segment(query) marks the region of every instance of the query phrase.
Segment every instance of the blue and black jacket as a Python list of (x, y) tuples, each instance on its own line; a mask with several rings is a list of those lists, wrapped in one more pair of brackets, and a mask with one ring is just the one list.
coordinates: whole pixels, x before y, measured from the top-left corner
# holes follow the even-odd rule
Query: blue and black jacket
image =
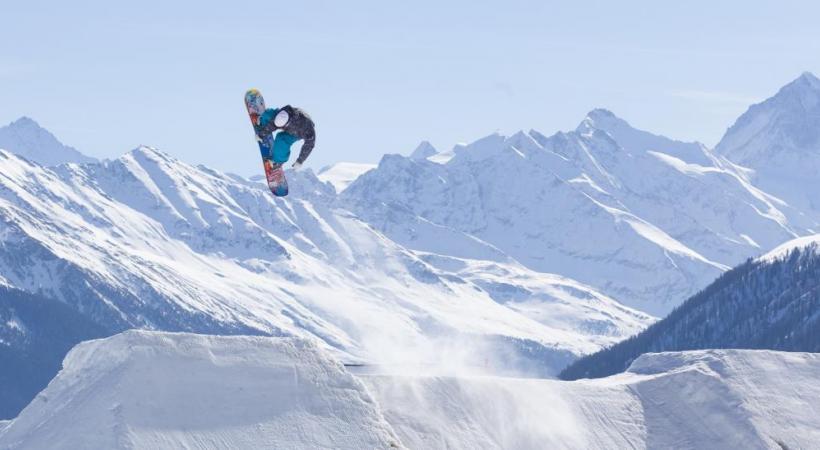
[[(290, 146), (297, 140), (304, 140), (301, 150), (296, 162), (302, 165), (315, 147), (315, 126), (309, 115), (301, 109), (286, 105), (280, 108), (268, 108), (259, 118), (257, 133), (261, 136), (267, 136), (278, 131), (273, 144), (272, 155), (275, 162), (281, 163), (286, 162), (290, 154)], [(281, 111), (287, 113), (285, 123), (277, 125), (274, 120)]]

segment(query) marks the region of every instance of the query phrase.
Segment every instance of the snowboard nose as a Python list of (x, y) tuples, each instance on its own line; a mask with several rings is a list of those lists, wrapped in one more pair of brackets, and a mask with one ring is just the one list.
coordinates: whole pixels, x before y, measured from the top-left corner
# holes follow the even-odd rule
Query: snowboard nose
[(256, 89), (249, 89), (245, 95), (245, 101), (248, 112), (253, 114), (260, 115), (265, 111), (265, 103), (260, 91)]

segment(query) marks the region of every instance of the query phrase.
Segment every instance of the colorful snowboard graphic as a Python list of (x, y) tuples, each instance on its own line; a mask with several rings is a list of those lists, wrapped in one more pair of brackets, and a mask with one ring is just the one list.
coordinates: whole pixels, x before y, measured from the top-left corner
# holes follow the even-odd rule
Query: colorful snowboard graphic
[(257, 89), (249, 89), (245, 95), (245, 104), (253, 127), (263, 160), (263, 165), (268, 185), (273, 194), (280, 197), (288, 195), (288, 187), (284, 172), (282, 165), (274, 162), (271, 160), (273, 141), (272, 134), (262, 135), (259, 125), (259, 118), (266, 109), (263, 97)]

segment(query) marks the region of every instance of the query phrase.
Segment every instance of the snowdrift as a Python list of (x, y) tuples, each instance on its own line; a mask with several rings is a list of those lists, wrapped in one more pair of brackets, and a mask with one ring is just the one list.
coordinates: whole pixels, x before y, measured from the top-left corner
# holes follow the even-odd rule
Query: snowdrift
[(408, 368), (373, 374), (371, 368), (347, 369), (310, 341), (292, 338), (226, 337), (131, 331), (110, 338), (82, 343), (70, 352), (59, 375), (12, 423), (0, 424), (0, 448), (358, 448), (450, 448), (455, 449), (534, 448), (810, 448), (820, 441), (820, 418), (816, 406), (820, 397), (820, 354), (762, 351), (705, 351), (647, 354), (635, 361), (627, 373), (604, 379), (571, 382), (479, 376), (408, 375)]

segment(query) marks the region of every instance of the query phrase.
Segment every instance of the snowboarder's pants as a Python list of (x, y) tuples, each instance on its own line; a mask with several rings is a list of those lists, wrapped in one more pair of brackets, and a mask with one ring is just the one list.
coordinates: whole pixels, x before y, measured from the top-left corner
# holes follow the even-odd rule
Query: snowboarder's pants
[(259, 142), (260, 152), (263, 159), (271, 159), (277, 163), (283, 164), (289, 160), (292, 144), (300, 139), (295, 136), (286, 132), (280, 131), (275, 136), (269, 135), (266, 138)]
[[(303, 139), (283, 131), (279, 131), (274, 138), (270, 135), (263, 140), (259, 142), (260, 151), (263, 159), (272, 159), (275, 163), (283, 164), (288, 161), (291, 153), (291, 147), (297, 140)], [(300, 163), (303, 163), (305, 158), (310, 154), (315, 144), (315, 134), (311, 132), (304, 139), (299, 159), (301, 159)]]
[(273, 145), (272, 154), (272, 158), (274, 162), (282, 164), (288, 161), (291, 151), (292, 144), (300, 139), (293, 135), (283, 131), (281, 131), (276, 134)]

